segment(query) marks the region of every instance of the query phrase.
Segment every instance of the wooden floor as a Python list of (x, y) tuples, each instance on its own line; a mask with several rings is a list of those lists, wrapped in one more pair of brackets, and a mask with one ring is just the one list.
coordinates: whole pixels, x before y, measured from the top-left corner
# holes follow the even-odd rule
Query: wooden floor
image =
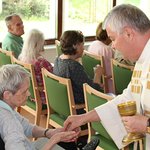
[[(29, 113), (23, 109), (21, 109), (21, 115), (28, 119), (30, 122), (34, 124), (34, 116)], [(45, 115), (41, 115), (41, 117), (40, 126), (46, 128), (46, 116)]]

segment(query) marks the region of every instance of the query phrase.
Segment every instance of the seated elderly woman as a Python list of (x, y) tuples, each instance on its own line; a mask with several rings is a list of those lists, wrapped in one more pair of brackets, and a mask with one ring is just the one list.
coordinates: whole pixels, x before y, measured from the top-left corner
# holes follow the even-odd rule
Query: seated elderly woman
[[(17, 112), (15, 111), (16, 107), (19, 107), (25, 105), (27, 98), (30, 94), (29, 90), (30, 82), (29, 77), (30, 79), (30, 74), (24, 69), (21, 66), (13, 64), (15, 65), (9, 64), (11, 65), (5, 65), (0, 68), (0, 135), (5, 144), (5, 149), (8, 150), (37, 150), (44, 149), (42, 150), (59, 149), (64, 149), (59, 146), (55, 144), (61, 141), (68, 142), (76, 140), (76, 138), (79, 134), (79, 130), (77, 131), (64, 131), (64, 128), (50, 129), (45, 129), (41, 127), (32, 124), (26, 119)], [(42, 137), (47, 137), (37, 140), (36, 142), (32, 142), (27, 138), (29, 137), (33, 137), (37, 138)]]
[[(36, 29), (32, 29), (27, 35), (24, 42), (23, 48), (18, 58), (20, 60), (26, 63), (28, 63), (33, 64), (35, 72), (37, 83), (40, 87), (43, 86), (43, 80), (41, 70), (41, 68), (45, 68), (50, 72), (54, 71), (53, 70), (53, 68), (50, 62), (49, 62), (44, 58), (41, 56), (40, 52), (44, 50), (44, 36), (42, 32)], [(46, 102), (45, 93), (41, 91), (40, 93), (40, 97), (42, 102), (42, 104), (46, 104)]]
[(84, 103), (83, 84), (83, 83), (87, 83), (94, 88), (98, 90), (101, 90), (100, 82), (100, 78), (102, 73), (102, 69), (99, 65), (95, 70), (95, 75), (94, 80), (90, 79), (86, 73), (85, 72), (83, 66), (76, 60), (83, 56), (82, 55), (84, 48), (84, 37), (82, 33), (78, 31), (72, 30), (68, 30), (70, 31), (65, 31), (62, 35), (60, 39), (60, 43), (61, 49), (63, 54), (56, 58), (55, 62), (54, 63), (53, 73), (59, 76), (71, 79), (75, 103), (78, 104)]

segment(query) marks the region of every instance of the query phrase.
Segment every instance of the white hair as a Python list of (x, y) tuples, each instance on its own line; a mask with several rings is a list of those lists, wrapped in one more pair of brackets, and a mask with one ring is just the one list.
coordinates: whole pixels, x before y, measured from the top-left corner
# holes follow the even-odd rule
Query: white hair
[(43, 51), (44, 45), (44, 37), (42, 32), (36, 29), (32, 29), (28, 34), (26, 37), (26, 39), (25, 39), (21, 53), (18, 58), (18, 59), (28, 63), (30, 63), (37, 59), (37, 57), (39, 54), (42, 49)]
[(115, 7), (109, 12), (104, 21), (103, 25), (103, 29), (106, 29), (107, 25), (108, 26), (110, 27), (112, 31), (119, 33), (121, 33), (124, 27), (128, 26), (131, 27), (137, 31), (143, 33), (147, 32), (150, 28), (150, 21), (144, 12), (135, 6), (128, 4), (123, 4)]
[(0, 99), (3, 99), (3, 95), (4, 91), (9, 90), (7, 91), (11, 91), (14, 95), (17, 92), (21, 85), (24, 81), (25, 79), (30, 77), (30, 73), (22, 67), (20, 65), (14, 64), (6, 64), (8, 65), (3, 65), (0, 69)]

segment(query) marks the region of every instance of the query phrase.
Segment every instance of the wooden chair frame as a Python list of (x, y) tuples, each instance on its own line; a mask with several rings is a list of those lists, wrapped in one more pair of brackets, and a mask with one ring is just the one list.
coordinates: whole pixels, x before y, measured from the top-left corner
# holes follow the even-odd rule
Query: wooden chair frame
[[(114, 98), (110, 96), (100, 92), (96, 90), (90, 86), (86, 83), (84, 83), (83, 86), (84, 92), (85, 104), (86, 112), (90, 111), (89, 110), (88, 107), (87, 94), (85, 93), (89, 93), (91, 95), (92, 94), (98, 96), (96, 97), (101, 97), (105, 99), (107, 100), (105, 101), (109, 101), (113, 99)], [(91, 138), (91, 137), (94, 133), (93, 129), (91, 127), (91, 123), (88, 123), (88, 127), (89, 137), (88, 137), (90, 142)]]
[(62, 54), (60, 45), (60, 41), (59, 40), (55, 40), (56, 52), (57, 56), (60, 56)]
[[(111, 66), (112, 76), (113, 86), (113, 90), (116, 95), (118, 95), (117, 90), (116, 92), (116, 88), (115, 84), (116, 86), (115, 81), (115, 75), (113, 70), (113, 66), (117, 66), (124, 69), (130, 70), (132, 72), (134, 68), (134, 66), (130, 66), (125, 64), (119, 63), (117, 60), (111, 59)], [(120, 84), (121, 84), (121, 83), (120, 82)]]
[[(12, 59), (13, 64), (17, 64), (20, 65), (29, 71), (31, 75), (31, 83), (33, 87), (33, 93), (35, 98), (35, 102), (36, 110), (33, 109), (27, 105), (23, 106), (20, 107), (26, 110), (26, 111), (30, 113), (34, 116), (35, 116), (35, 123), (36, 125), (40, 125), (40, 116), (46, 114), (47, 114), (47, 109), (42, 110), (42, 103), (39, 93), (39, 91), (43, 91), (44, 88), (43, 87), (39, 87), (37, 83), (35, 75), (34, 66), (31, 64), (25, 63), (19, 60), (14, 57)], [(32, 98), (29, 99), (32, 101)], [(19, 111), (21, 110), (19, 109), (18, 109)]]
[[(54, 112), (54, 111), (51, 107), (49, 103), (48, 97), (48, 93), (46, 92), (52, 92), (47, 90), (46, 85), (45, 81), (46, 82), (44, 77), (48, 77), (52, 79), (57, 81), (63, 85), (65, 85), (67, 87), (68, 103), (69, 103), (70, 115), (76, 115), (77, 113), (76, 114), (76, 109), (78, 109), (85, 108), (85, 104), (75, 104), (74, 99), (72, 88), (71, 80), (67, 78), (63, 78), (55, 75), (51, 73), (44, 68), (42, 68), (43, 79), (44, 83), (44, 88), (46, 97), (47, 105), (48, 112), (47, 119), (47, 128), (52, 127), (59, 128), (57, 127), (62, 127), (61, 125), (50, 118), (51, 114), (55, 113)], [(88, 130), (87, 132), (87, 130), (82, 130), (81, 132), (81, 136), (86, 135), (87, 135)]]
[[(104, 71), (104, 74), (102, 76), (102, 81), (104, 85), (104, 93), (107, 93), (108, 91), (107, 77), (105, 73), (105, 69), (104, 58), (102, 55), (96, 55), (91, 53), (86, 50), (85, 49), (82, 57), (82, 64), (85, 69), (86, 72), (86, 67), (83, 62), (83, 59), (84, 55), (90, 56), (89, 57), (94, 59), (98, 61), (100, 66), (103, 67)], [(93, 69), (93, 73), (94, 75), (94, 71)], [(89, 74), (90, 78), (93, 78), (90, 76)]]

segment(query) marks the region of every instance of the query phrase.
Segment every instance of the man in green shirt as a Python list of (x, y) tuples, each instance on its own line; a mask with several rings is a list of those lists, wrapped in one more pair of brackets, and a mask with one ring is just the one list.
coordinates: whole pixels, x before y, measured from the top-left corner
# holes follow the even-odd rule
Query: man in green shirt
[(2, 42), (2, 49), (9, 50), (9, 51), (13, 51), (16, 58), (17, 58), (20, 53), (22, 49), (23, 44), (23, 40), (21, 36), (24, 34), (24, 27), (23, 22), (19, 15), (15, 14), (14, 14), (7, 16), (5, 19), (6, 25), (8, 29), (8, 33)]

